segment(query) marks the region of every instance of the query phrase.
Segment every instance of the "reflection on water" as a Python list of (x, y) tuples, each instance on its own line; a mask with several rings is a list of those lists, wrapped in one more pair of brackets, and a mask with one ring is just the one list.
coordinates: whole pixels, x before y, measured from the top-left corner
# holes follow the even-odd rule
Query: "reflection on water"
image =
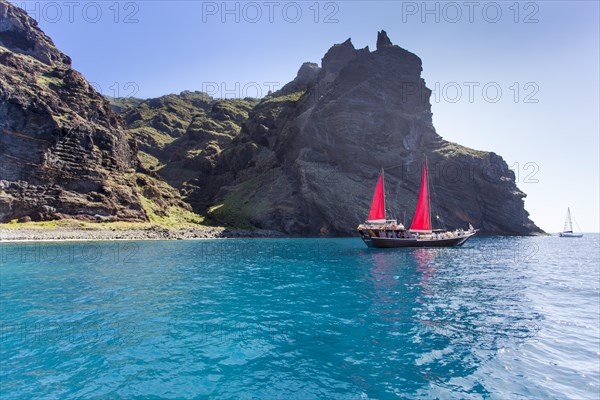
[[(499, 265), (478, 265), (471, 263), (475, 252), (463, 249), (421, 249), (371, 250), (368, 257), (368, 269), (364, 270), (364, 283), (356, 288), (369, 299), (370, 307), (364, 315), (364, 323), (368, 326), (369, 338), (377, 338), (377, 357), (387, 358), (397, 371), (402, 371), (394, 377), (401, 381), (410, 378), (410, 382), (403, 382), (402, 387), (410, 386), (415, 393), (426, 388), (432, 383), (445, 387), (448, 380), (468, 377), (482, 364), (494, 358), (497, 351), (535, 340), (541, 316), (532, 310), (523, 282), (524, 274), (512, 260), (506, 259)], [(479, 393), (487, 393), (480, 386)]]

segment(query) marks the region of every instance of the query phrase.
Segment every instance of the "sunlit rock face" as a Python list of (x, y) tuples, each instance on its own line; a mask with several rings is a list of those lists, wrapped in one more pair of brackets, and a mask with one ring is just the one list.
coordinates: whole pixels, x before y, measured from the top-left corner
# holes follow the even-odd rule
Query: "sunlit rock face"
[(106, 100), (91, 87), (81, 74), (71, 68), (71, 60), (57, 49), (51, 40), (37, 27), (37, 23), (22, 10), (2, 0), (0, 6), (0, 150), (2, 156), (0, 167), (0, 219), (3, 223), (14, 219), (41, 220), (65, 218), (143, 221), (148, 220), (130, 177), (137, 162), (135, 142), (129, 141), (125, 128)]

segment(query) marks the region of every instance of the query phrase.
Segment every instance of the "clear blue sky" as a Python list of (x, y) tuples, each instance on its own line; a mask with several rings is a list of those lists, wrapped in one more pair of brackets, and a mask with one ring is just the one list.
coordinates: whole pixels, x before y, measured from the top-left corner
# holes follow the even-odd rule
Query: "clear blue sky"
[(547, 232), (561, 231), (567, 205), (584, 231), (599, 231), (599, 150), (599, 69), (599, 7), (597, 1), (543, 2), (395, 2), (391, 1), (291, 2), (280, 1), (224, 2), (176, 1), (12, 2), (25, 7), (61, 50), (72, 57), (74, 66), (105, 95), (152, 97), (188, 90), (209, 90), (217, 97), (265, 94), (269, 87), (281, 86), (293, 78), (303, 61), (319, 62), (328, 48), (351, 37), (355, 47), (375, 48), (376, 32), (384, 28), (393, 42), (419, 55), (423, 61), (423, 76), (429, 88), (436, 90), (437, 96), (431, 99), (436, 131), (446, 139), (478, 149), (493, 151), (501, 155), (516, 172), (519, 188), (528, 194), (525, 205), (533, 220)]

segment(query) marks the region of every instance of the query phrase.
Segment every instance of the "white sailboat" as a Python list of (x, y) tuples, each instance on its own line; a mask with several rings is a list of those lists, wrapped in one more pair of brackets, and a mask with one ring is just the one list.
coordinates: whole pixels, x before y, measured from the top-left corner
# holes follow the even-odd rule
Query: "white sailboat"
[(559, 233), (559, 236), (562, 237), (579, 238), (583, 236), (583, 234), (581, 233), (574, 233), (573, 231), (572, 220), (570, 210), (568, 207), (564, 226), (563, 231), (564, 232)]

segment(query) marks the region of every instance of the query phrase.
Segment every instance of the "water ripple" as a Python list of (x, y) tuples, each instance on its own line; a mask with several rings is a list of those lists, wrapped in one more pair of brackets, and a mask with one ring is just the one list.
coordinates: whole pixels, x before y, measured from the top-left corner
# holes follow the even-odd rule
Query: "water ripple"
[(581, 240), (567, 241), (556, 238), (475, 238), (461, 249), (369, 250), (357, 239), (225, 240), (162, 242), (47, 244), (52, 249), (20, 244), (5, 244), (0, 272), (1, 292), (0, 380), (3, 398), (98, 398), (103, 397), (344, 399), (415, 398), (597, 398), (600, 388), (600, 278), (597, 235), (587, 235)]

